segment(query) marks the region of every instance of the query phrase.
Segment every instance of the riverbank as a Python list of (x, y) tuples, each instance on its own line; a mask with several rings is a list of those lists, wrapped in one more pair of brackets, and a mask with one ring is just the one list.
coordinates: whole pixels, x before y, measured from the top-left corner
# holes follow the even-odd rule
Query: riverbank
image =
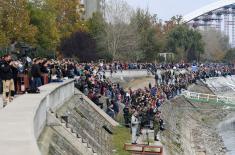
[[(227, 150), (225, 146), (222, 138), (217, 128), (218, 124), (226, 118), (233, 112), (228, 109), (224, 109), (222, 106), (207, 104), (209, 103), (194, 103), (188, 100), (183, 97), (179, 96), (169, 101), (165, 102), (161, 109), (163, 117), (166, 123), (166, 130), (161, 133), (161, 141), (164, 146), (164, 150), (165, 154), (170, 155), (226, 155)], [(151, 77), (143, 77), (145, 78), (132, 79), (129, 81), (125, 81), (124, 88), (130, 87), (133, 89), (143, 88), (148, 86), (149, 82), (154, 86), (154, 79)], [(191, 91), (210, 94), (214, 93), (204, 84), (199, 82), (197, 85), (192, 85), (187, 88)]]
[(234, 148), (235, 144), (235, 112), (234, 112), (230, 114), (223, 120), (225, 121), (220, 122), (218, 126), (217, 127), (218, 130), (220, 135), (224, 140), (224, 143), (227, 148), (227, 155), (235, 155), (235, 146)]
[[(218, 128), (218, 124), (226, 119), (235, 113), (231, 109), (227, 109), (220, 105), (215, 105), (213, 104), (196, 102), (194, 103), (188, 100), (183, 97), (177, 97), (167, 102), (160, 108), (163, 114), (164, 120), (166, 120), (166, 126), (167, 130), (162, 133), (162, 137), (163, 143), (167, 149), (168, 155), (227, 155), (228, 150), (225, 146), (223, 139)], [(188, 89), (191, 91), (202, 93), (213, 94), (213, 92), (204, 84), (199, 82), (197, 85), (191, 85)]]

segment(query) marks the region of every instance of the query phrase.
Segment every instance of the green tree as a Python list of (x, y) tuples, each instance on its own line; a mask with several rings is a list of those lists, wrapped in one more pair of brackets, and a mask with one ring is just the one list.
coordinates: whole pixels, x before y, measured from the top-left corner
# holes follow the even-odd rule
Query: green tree
[(224, 59), (226, 62), (234, 63), (235, 59), (235, 49), (233, 48), (234, 49), (229, 49), (226, 53)]
[(7, 0), (9, 1), (4, 1), (0, 3), (1, 7), (0, 11), (2, 16), (0, 23), (1, 27), (0, 28), (4, 37), (4, 34), (11, 42), (15, 41), (19, 41), (27, 43), (34, 44), (36, 41), (35, 36), (37, 32), (37, 27), (34, 26), (30, 24), (30, 20), (29, 13), (27, 9), (28, 0)]
[(191, 29), (184, 25), (178, 25), (170, 31), (167, 36), (167, 38), (166, 51), (176, 53), (178, 57), (179, 60), (182, 59), (189, 61), (198, 60), (199, 62), (200, 56), (204, 51), (204, 43), (203, 43), (201, 34), (198, 31)]
[(60, 33), (60, 38), (64, 38), (69, 37), (72, 33), (77, 31), (80, 30), (87, 30), (85, 23), (80, 20), (79, 8), (80, 4), (78, 0), (45, 0), (45, 3), (44, 1), (43, 6), (48, 13), (51, 13), (55, 15), (56, 19), (56, 26)]
[(0, 49), (3, 48), (7, 47), (9, 44), (9, 40), (3, 31), (0, 30)]
[(38, 42), (37, 47), (37, 53), (43, 54), (43, 55), (47, 54), (51, 55), (51, 50), (54, 55), (60, 53), (61, 41), (70, 37), (74, 32), (81, 31), (87, 31), (86, 23), (80, 19), (80, 14), (79, 9), (80, 5), (80, 1), (76, 0), (31, 0), (29, 7), (28, 7), (30, 11), (31, 23), (37, 27), (38, 29), (37, 37), (36, 38)]
[(95, 39), (96, 38), (100, 38), (98, 37), (102, 34), (105, 34), (106, 21), (105, 20), (103, 17), (103, 16), (100, 12), (96, 12), (95, 14), (94, 12), (92, 18), (88, 19), (88, 27), (89, 31)]
[(158, 53), (159, 53), (163, 42), (162, 41), (158, 35), (157, 30), (156, 26), (160, 26), (159, 22), (158, 24), (156, 16), (154, 16), (150, 15), (148, 11), (140, 10), (142, 9), (137, 9), (136, 13), (134, 15), (131, 19), (131, 23), (132, 27), (138, 26), (137, 27), (136, 35), (138, 35), (140, 39), (139, 40), (139, 51), (141, 51), (143, 55), (144, 60), (151, 61), (156, 60), (158, 57)]
[[(107, 53), (106, 40), (107, 34), (105, 29), (106, 29), (107, 24), (103, 16), (100, 12), (97, 12), (93, 14), (92, 18), (89, 19), (87, 23), (89, 31), (89, 32), (93, 38), (96, 42), (97, 51), (98, 51), (100, 56), (103, 57), (107, 57)], [(108, 57), (109, 59), (109, 56)]]
[(57, 46), (59, 42), (59, 32), (56, 25), (56, 17), (53, 13), (49, 12), (48, 12), (42, 8), (36, 6), (32, 4), (31, 4), (29, 8), (30, 10), (31, 24), (32, 24), (38, 28), (38, 32), (36, 36), (37, 41), (38, 45), (41, 48), (48, 51), (55, 51)]

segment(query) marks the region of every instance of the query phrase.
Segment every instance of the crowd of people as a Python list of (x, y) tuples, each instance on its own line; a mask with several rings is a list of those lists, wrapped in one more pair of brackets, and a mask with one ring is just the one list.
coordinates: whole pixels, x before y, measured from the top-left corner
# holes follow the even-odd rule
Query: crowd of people
[(105, 67), (104, 63), (97, 66), (93, 65), (86, 65), (81, 68), (82, 72), (81, 77), (77, 81), (77, 87), (86, 95), (96, 104), (102, 108), (103, 108), (103, 103), (100, 102), (101, 95), (106, 97), (106, 103), (107, 107), (106, 111), (109, 116), (113, 118), (117, 116), (120, 111), (123, 111), (124, 125), (132, 128), (132, 143), (136, 143), (136, 135), (141, 134), (141, 129), (146, 128), (150, 128), (154, 129), (155, 136), (155, 140), (158, 140), (157, 134), (160, 130), (164, 130), (164, 122), (161, 116), (161, 112), (159, 108), (164, 102), (166, 100), (173, 98), (181, 93), (182, 89), (187, 89), (187, 86), (194, 83), (198, 80), (202, 79), (203, 80), (210, 77), (221, 76), (225, 76), (234, 74), (233, 66), (215, 64), (203, 65), (190, 65), (192, 66), (182, 64), (178, 65), (165, 65), (143, 64), (134, 64), (134, 66), (142, 66), (135, 69), (141, 69), (142, 67), (145, 69), (155, 71), (155, 85), (149, 84), (149, 86), (142, 89), (134, 90), (130, 89), (125, 91), (118, 83), (113, 83), (107, 78), (104, 75), (105, 70), (109, 69), (115, 72), (123, 70), (122, 65), (117, 63), (113, 63), (112, 65), (107, 65), (111, 68)]
[[(39, 87), (44, 84), (52, 82), (61, 82), (67, 78), (74, 78), (78, 71), (77, 69), (79, 66), (75, 60), (67, 59), (59, 60), (61, 61), (51, 59), (43, 58), (38, 58), (32, 59), (28, 58), (15, 60), (12, 59), (11, 55), (6, 55), (0, 58), (0, 74), (1, 84), (0, 84), (3, 97), (3, 102), (4, 106), (5, 106), (12, 101), (15, 95), (19, 92), (24, 93), (24, 92), (33, 93), (40, 93)], [(25, 75), (27, 82), (24, 77), (22, 80), (23, 77), (18, 75)], [(30, 83), (27, 87), (26, 83)]]
[[(122, 111), (124, 120), (124, 126), (132, 128), (132, 143), (136, 143), (137, 139), (136, 135), (141, 134), (141, 129), (146, 128), (150, 128), (154, 129), (155, 140), (159, 140), (157, 136), (159, 131), (164, 129), (164, 122), (161, 113), (160, 108), (164, 101), (173, 98), (181, 93), (182, 89), (187, 89), (188, 85), (195, 83), (200, 79), (205, 80), (210, 77), (234, 75), (234, 65), (214, 64), (186, 64), (182, 63), (178, 64), (167, 64), (135, 63), (122, 63), (117, 61), (112, 63), (79, 63), (72, 59), (55, 60), (44, 58), (37, 58), (33, 59), (27, 58), (24, 60), (12, 60), (11, 55), (5, 55), (0, 60), (0, 78), (2, 82), (4, 106), (13, 100), (14, 96), (19, 88), (21, 81), (18, 76), (20, 74), (28, 75), (28, 79), (30, 84), (28, 90), (22, 90), (33, 93), (40, 93), (39, 87), (44, 84), (52, 82), (61, 82), (65, 79), (72, 78), (76, 79), (75, 86), (93, 101), (97, 105), (104, 109), (109, 116), (115, 119), (118, 114)], [(154, 74), (155, 84), (148, 83), (150, 84), (143, 89), (133, 90), (130, 88), (127, 90), (117, 83), (113, 83), (109, 78), (105, 76), (105, 72), (109, 70), (111, 74), (117, 72), (121, 72), (124, 70), (133, 70), (136, 69), (145, 69)], [(106, 102), (101, 101), (100, 98), (105, 98)], [(46, 75), (47, 80), (44, 79)]]
[[(153, 64), (137, 64), (137, 63), (125, 65), (120, 63), (102, 64), (104, 63), (97, 64), (91, 63), (89, 64), (84, 64), (80, 65), (78, 77), (76, 79), (76, 87), (86, 95), (97, 105), (105, 110), (108, 115), (114, 119), (117, 119), (118, 114), (122, 113), (124, 120), (123, 124), (127, 127), (131, 128), (132, 136), (131, 140), (132, 144), (137, 144), (138, 138), (141, 134), (146, 134), (147, 137), (149, 129), (154, 129), (154, 140), (158, 141), (160, 132), (165, 130), (164, 119), (161, 113), (161, 105), (166, 104), (165, 100), (169, 100), (178, 95), (180, 95), (183, 89), (187, 89), (188, 85), (195, 83), (199, 80), (205, 80), (211, 77), (230, 76), (235, 74), (234, 65), (214, 64), (174, 64), (159, 65)], [(150, 83), (145, 88), (134, 90), (130, 87), (127, 91), (118, 83), (114, 83), (104, 74), (106, 70), (110, 70), (111, 74), (117, 72), (121, 72), (125, 69), (145, 69), (154, 74), (155, 84)], [(105, 103), (99, 100), (103, 97), (107, 98)], [(104, 104), (108, 107), (104, 109)], [(144, 133), (142, 129), (147, 129)]]
[[(40, 92), (38, 88), (42, 85), (52, 82), (62, 82), (64, 79), (78, 77), (80, 78), (80, 80), (84, 79), (86, 84), (83, 86), (86, 91), (87, 84), (91, 89), (90, 81), (95, 82), (93, 79), (99, 76), (99, 80), (102, 76), (101, 74), (96, 73), (103, 73), (107, 70), (110, 70), (111, 74), (118, 71), (134, 69), (146, 69), (149, 64), (145, 63), (121, 63), (117, 61), (112, 63), (102, 63), (104, 62), (96, 63), (79, 63), (73, 59), (66, 59), (58, 60), (43, 58), (38, 58), (30, 59), (29, 57), (19, 58), (21, 59), (14, 58), (9, 54), (0, 57), (0, 90), (3, 94), (3, 98), (4, 106), (13, 100), (15, 94), (19, 92), (23, 93), (25, 92), (34, 93), (38, 93)], [(28, 79), (28, 82), (24, 81), (19, 75), (26, 75)], [(97, 97), (90, 92), (89, 94), (90, 98), (94, 96), (94, 98)], [(29, 86), (26, 86), (26, 83), (29, 83)], [(91, 74), (94, 75), (96, 76), (91, 76)]]

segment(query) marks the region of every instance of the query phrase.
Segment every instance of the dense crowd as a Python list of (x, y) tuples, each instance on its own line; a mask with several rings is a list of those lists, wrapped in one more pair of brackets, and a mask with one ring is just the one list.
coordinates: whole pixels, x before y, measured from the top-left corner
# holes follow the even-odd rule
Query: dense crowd
[[(161, 116), (161, 112), (159, 108), (164, 102), (165, 100), (170, 99), (181, 93), (182, 89), (187, 89), (188, 85), (195, 83), (200, 79), (205, 80), (206, 78), (220, 76), (225, 76), (234, 74), (233, 66), (220, 65), (216, 64), (212, 65), (193, 65), (190, 67), (187, 65), (182, 65), (178, 66), (171, 65), (159, 66), (151, 64), (146, 64), (146, 69), (155, 70), (155, 83), (154, 87), (150, 82), (149, 86), (143, 89), (133, 90), (130, 88), (126, 91), (117, 83), (113, 83), (105, 77), (103, 73), (105, 69), (101, 67), (104, 65), (94, 66), (84, 66), (82, 69), (83, 71), (80, 78), (77, 81), (77, 87), (86, 95), (96, 104), (102, 108), (104, 104), (100, 102), (101, 96), (106, 96), (107, 114), (113, 118), (118, 115), (118, 114), (123, 106), (123, 110), (124, 124), (128, 127), (134, 127), (135, 125), (131, 119), (135, 117), (139, 124), (136, 130), (136, 133), (140, 133), (141, 129), (146, 127), (155, 129), (155, 140), (157, 140), (157, 134), (160, 130), (164, 130), (164, 122)], [(117, 68), (115, 71), (123, 69)], [(133, 143), (137, 142), (133, 139)]]
[[(102, 63), (104, 62), (96, 63), (79, 63), (73, 59), (68, 59), (58, 60), (43, 58), (38, 58), (30, 59), (29, 57), (25, 57), (18, 59), (12, 59), (12, 55), (6, 55), (0, 58), (0, 80), (2, 81), (0, 84), (0, 90), (3, 94), (4, 105), (5, 105), (13, 100), (15, 94), (18, 92), (40, 93), (38, 88), (42, 85), (52, 82), (62, 82), (64, 79), (78, 77), (81, 79), (86, 76), (85, 82), (89, 84), (89, 81), (95, 77), (90, 75), (90, 74), (98, 76), (100, 80), (100, 74), (96, 75), (96, 73), (104, 72), (104, 71), (108, 70), (112, 73), (119, 71), (131, 69), (146, 69), (149, 64), (145, 63), (121, 63), (117, 61), (112, 63)], [(19, 75), (27, 75), (28, 79), (28, 82), (24, 81)], [(26, 86), (26, 83), (29, 83), (29, 86)], [(91, 88), (90, 84), (88, 88)], [(89, 95), (91, 96), (91, 92)]]
[[(32, 59), (28, 58), (13, 60), (11, 55), (4, 55), (0, 60), (0, 71), (1, 87), (3, 98), (4, 106), (13, 100), (14, 96), (17, 92), (40, 93), (39, 87), (44, 84), (52, 82), (61, 82), (67, 78), (74, 78), (74, 76), (78, 74), (77, 71), (78, 65), (75, 60), (68, 59), (64, 59), (60, 61), (44, 58), (38, 58)], [(27, 81), (22, 80), (22, 77), (19, 77), (19, 75), (26, 75)], [(29, 83), (29, 86), (26, 86), (26, 83)]]
[[(132, 143), (136, 142), (136, 134), (140, 133), (141, 129), (146, 128), (153, 128), (155, 132), (155, 140), (157, 140), (157, 134), (160, 130), (164, 130), (164, 122), (159, 108), (164, 102), (166, 100), (173, 98), (181, 93), (182, 89), (187, 89), (188, 85), (195, 83), (200, 79), (205, 80), (210, 77), (234, 75), (234, 66), (221, 64), (186, 64), (182, 63), (176, 64), (167, 64), (135, 63), (122, 63), (117, 61), (112, 63), (79, 63), (72, 59), (55, 60), (44, 58), (36, 58), (32, 60), (30, 58), (26, 58), (23, 60), (12, 60), (11, 55), (6, 55), (0, 59), (0, 70), (3, 89), (3, 99), (5, 105), (11, 101), (19, 88), (21, 80), (19, 80), (18, 75), (23, 74), (28, 75), (30, 85), (27, 91), (34, 93), (40, 93), (39, 87), (44, 84), (52, 82), (61, 82), (65, 79), (72, 78), (76, 79), (75, 86), (93, 101), (97, 105), (101, 108), (105, 108), (107, 114), (111, 117), (115, 119), (119, 112), (123, 111), (124, 125), (132, 128), (133, 132)], [(148, 83), (150, 85), (142, 89), (134, 90), (131, 88), (125, 90), (117, 83), (113, 83), (110, 79), (105, 76), (105, 72), (109, 70), (111, 74), (125, 70), (133, 70), (136, 69), (145, 69), (154, 74), (155, 84)], [(105, 106), (103, 101), (99, 100), (104, 97), (106, 99)], [(45, 81), (45, 76), (47, 77), (47, 81)]]

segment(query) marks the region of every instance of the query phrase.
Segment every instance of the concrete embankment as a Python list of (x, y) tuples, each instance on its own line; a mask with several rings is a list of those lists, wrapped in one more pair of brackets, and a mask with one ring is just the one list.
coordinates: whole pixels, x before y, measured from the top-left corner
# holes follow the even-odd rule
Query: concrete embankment
[[(222, 138), (219, 134), (217, 129), (217, 125), (227, 116), (232, 112), (225, 109), (220, 105), (196, 102), (192, 102), (188, 100), (183, 97), (177, 97), (167, 102), (161, 107), (163, 118), (166, 122), (166, 129), (161, 135), (163, 143), (166, 149), (168, 155), (225, 155), (227, 151)], [(212, 93), (211, 90), (201, 83), (197, 85), (193, 85), (188, 89), (203, 93)]]
[[(68, 152), (74, 155), (108, 155), (112, 154), (113, 147), (111, 141), (112, 143), (112, 134), (114, 127), (119, 124), (113, 120), (105, 113), (85, 96), (77, 90), (75, 95), (59, 109), (55, 113), (55, 114), (59, 121), (56, 121), (59, 123), (53, 123), (46, 128), (41, 136), (38, 141), (42, 152), (46, 155), (52, 155), (59, 154), (64, 155)], [(64, 125), (62, 124), (64, 120)]]
[[(218, 130), (224, 141), (226, 147), (228, 151), (227, 154), (230, 155), (234, 155), (235, 153), (235, 110), (233, 105), (225, 107), (226, 109), (234, 110), (222, 121), (221, 121), (217, 127)], [(214, 91), (216, 95), (231, 97), (235, 98), (234, 97), (235, 93), (235, 76), (229, 76), (225, 77), (220, 77), (208, 79), (206, 81), (207, 85)], [(235, 104), (235, 102), (234, 102), (230, 104)]]
[(233, 114), (227, 117), (228, 118), (224, 120), (226, 121), (222, 121), (218, 126), (219, 133), (222, 137), (224, 141), (225, 145), (227, 149), (228, 150), (227, 155), (235, 155), (235, 115), (233, 112)]
[[(192, 102), (180, 96), (164, 103), (161, 108), (163, 118), (166, 123), (166, 130), (161, 133), (161, 142), (164, 146), (164, 154), (167, 155), (225, 155), (227, 151), (223, 143), (222, 137), (220, 136), (218, 131), (216, 130), (216, 126), (231, 112), (223, 109), (223, 107), (217, 105), (213, 105), (206, 103)], [(125, 89), (130, 87), (134, 89), (142, 88), (146, 87), (150, 82), (153, 86), (154, 82), (153, 77), (144, 77), (140, 78), (130, 79), (125, 79), (121, 80)], [(214, 94), (204, 83), (199, 82), (197, 85), (193, 85), (189, 86), (188, 90), (191, 91), (209, 94)]]

